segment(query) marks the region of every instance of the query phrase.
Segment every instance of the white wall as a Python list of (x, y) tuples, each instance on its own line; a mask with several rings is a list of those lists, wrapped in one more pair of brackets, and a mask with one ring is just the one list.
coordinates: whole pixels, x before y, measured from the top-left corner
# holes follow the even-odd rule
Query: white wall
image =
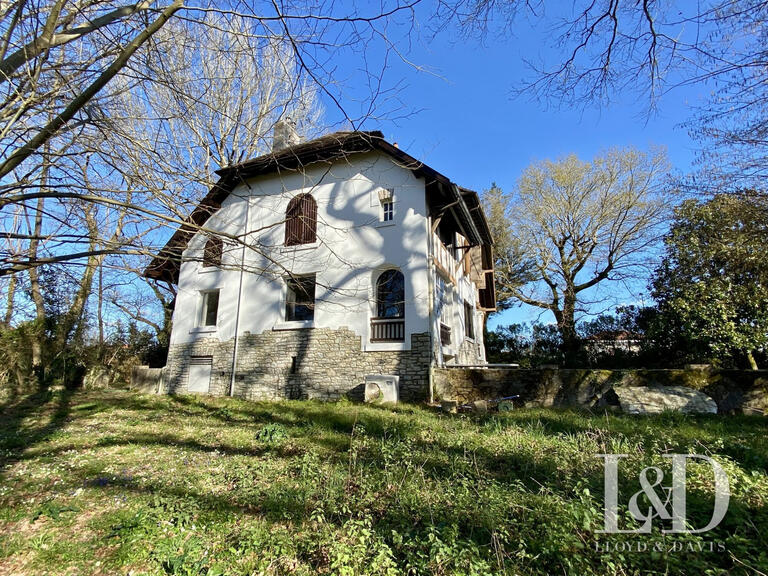
[[(241, 234), (248, 213), (249, 243), (258, 244), (259, 250), (247, 250), (240, 315), (239, 334), (291, 328), (284, 320), (285, 302), (285, 277), (289, 272), (296, 274), (317, 273), (315, 327), (334, 328), (345, 326), (361, 336), (364, 350), (387, 350), (410, 349), (410, 334), (428, 332), (427, 225), (424, 182), (380, 153), (357, 154), (336, 163), (312, 168), (303, 173), (258, 177), (238, 186), (206, 224), (207, 228), (234, 235)], [(223, 269), (203, 269), (200, 262), (206, 238), (197, 234), (187, 247), (180, 273), (171, 344), (188, 343), (200, 337), (216, 337), (222, 342), (233, 338), (237, 306), (242, 250), (238, 245), (224, 251)], [(379, 273), (388, 268), (398, 268), (404, 273), (406, 285), (406, 339), (404, 343), (369, 343), (369, 320), (375, 314), (373, 285)], [(307, 191), (315, 198), (318, 206), (317, 241), (316, 245), (283, 247), (285, 210), (291, 198)], [(199, 327), (201, 290), (221, 289), (217, 327), (213, 329)], [(378, 194), (379, 188), (395, 188), (395, 222), (383, 224), (379, 222), (380, 204)]]
[[(467, 340), (479, 344), (480, 357), (470, 363), (485, 362), (483, 338), (483, 314), (477, 310), (476, 305), (478, 297), (476, 285), (465, 275), (458, 277), (455, 284), (444, 278), (441, 273), (435, 270), (435, 299), (442, 297), (443, 301), (439, 317), (436, 313), (433, 323), (433, 334), (439, 334), (440, 324), (444, 323), (451, 328), (451, 344), (441, 346), (438, 360), (442, 364), (446, 356), (454, 357), (458, 355), (462, 344)], [(465, 315), (464, 302), (468, 303), (472, 306), (474, 335), (471, 339), (467, 334), (464, 319)], [(439, 278), (443, 280), (443, 292), (438, 288)]]

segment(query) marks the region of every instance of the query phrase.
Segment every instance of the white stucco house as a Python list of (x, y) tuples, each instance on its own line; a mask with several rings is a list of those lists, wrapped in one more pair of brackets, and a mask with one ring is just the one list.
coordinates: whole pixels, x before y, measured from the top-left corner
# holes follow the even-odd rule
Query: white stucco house
[(401, 398), (418, 402), (430, 398), (430, 371), (435, 365), (484, 363), (483, 316), (495, 308), (490, 230), (476, 193), (459, 187), (448, 178), (386, 141), (380, 132), (338, 132), (304, 143), (291, 142), (290, 129), (278, 124), (273, 152), (218, 171), (220, 179), (189, 217), (190, 226), (179, 228), (146, 270), (146, 276), (178, 285), (168, 360), (162, 385), (167, 392), (199, 392), (259, 399), (318, 397), (333, 398), (359, 389), (368, 374), (398, 374)]

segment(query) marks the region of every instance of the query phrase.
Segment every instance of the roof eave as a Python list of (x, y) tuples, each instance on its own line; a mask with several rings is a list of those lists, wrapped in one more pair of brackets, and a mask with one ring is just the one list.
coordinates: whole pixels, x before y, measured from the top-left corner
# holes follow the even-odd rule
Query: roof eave
[(439, 182), (454, 197), (460, 221), (471, 244), (476, 245), (492, 243), (484, 216), (480, 222), (486, 225), (480, 227), (465, 199), (466, 193), (475, 193), (459, 187), (442, 174), (385, 140), (380, 131), (335, 133), (273, 153), (220, 169), (215, 172), (220, 178), (185, 221), (189, 226), (181, 225), (144, 271), (144, 277), (177, 283), (180, 266), (181, 245), (186, 246), (189, 240), (207, 220), (211, 213), (218, 208), (237, 183), (249, 178), (281, 171), (300, 170), (311, 164), (324, 161), (331, 162), (348, 153), (352, 154), (379, 150), (400, 162), (400, 166), (429, 181)]

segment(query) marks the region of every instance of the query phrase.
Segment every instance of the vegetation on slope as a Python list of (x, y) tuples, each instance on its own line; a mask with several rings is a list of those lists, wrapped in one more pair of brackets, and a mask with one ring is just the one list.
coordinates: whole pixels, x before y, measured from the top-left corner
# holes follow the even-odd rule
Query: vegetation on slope
[[(342, 403), (288, 402), (267, 404), (215, 398), (137, 396), (122, 392), (61, 392), (11, 400), (3, 407), (0, 428), (0, 574), (397, 574), (734, 574), (768, 570), (768, 475), (768, 420), (752, 417), (693, 417), (674, 414), (653, 418), (532, 409), (481, 417), (449, 416), (410, 406), (391, 409)], [(595, 532), (603, 527), (603, 467), (597, 453), (632, 454), (621, 466), (628, 483), (622, 487), (622, 502), (639, 489), (637, 475), (644, 466), (664, 464), (660, 454), (678, 452), (714, 455), (730, 476), (732, 495), (729, 512), (719, 528), (706, 534), (662, 535), (656, 526), (652, 535), (604, 535)], [(712, 477), (707, 465), (691, 464), (688, 471), (688, 518), (695, 527), (706, 524), (712, 512)]]

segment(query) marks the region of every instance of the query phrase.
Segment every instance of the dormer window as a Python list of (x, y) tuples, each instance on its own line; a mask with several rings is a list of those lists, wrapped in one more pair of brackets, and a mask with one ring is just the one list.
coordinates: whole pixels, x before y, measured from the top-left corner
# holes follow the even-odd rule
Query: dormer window
[(317, 210), (317, 205), (315, 199), (309, 194), (301, 194), (293, 198), (289, 203), (285, 217), (285, 245), (290, 246), (306, 244), (311, 244), (316, 242)]
[(394, 219), (394, 190), (390, 188), (391, 189), (383, 189), (379, 190), (380, 212), (380, 222), (392, 222)]
[(222, 262), (223, 242), (219, 237), (212, 237), (207, 240), (204, 248), (203, 259), (203, 267), (220, 267)]

